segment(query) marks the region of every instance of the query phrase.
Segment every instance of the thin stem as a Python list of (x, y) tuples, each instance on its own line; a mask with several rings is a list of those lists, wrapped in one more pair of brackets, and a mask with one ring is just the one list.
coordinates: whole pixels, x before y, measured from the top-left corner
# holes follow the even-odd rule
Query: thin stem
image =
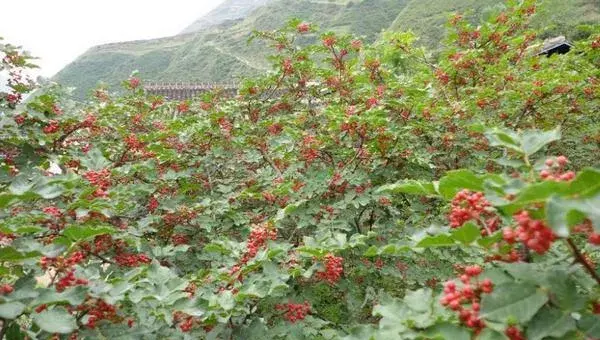
[(3, 339), (6, 332), (8, 330), (8, 326), (10, 323), (9, 321), (3, 318), (0, 318), (0, 321), (2, 321), (2, 327), (0, 330), (0, 340)]
[(586, 270), (590, 275), (593, 279), (594, 278), (598, 285), (600, 285), (600, 277), (593, 267), (588, 263), (579, 250), (571, 238), (567, 238), (566, 240), (573, 253), (575, 257), (575, 261), (581, 264)]

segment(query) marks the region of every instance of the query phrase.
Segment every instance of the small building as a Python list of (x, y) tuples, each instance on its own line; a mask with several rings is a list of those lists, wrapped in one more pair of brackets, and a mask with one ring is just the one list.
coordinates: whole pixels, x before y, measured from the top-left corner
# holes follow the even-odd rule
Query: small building
[(546, 39), (543, 44), (541, 51), (536, 54), (541, 55), (545, 55), (549, 57), (556, 53), (561, 54), (565, 54), (569, 52), (573, 46), (566, 38), (565, 36), (559, 36), (552, 38)]

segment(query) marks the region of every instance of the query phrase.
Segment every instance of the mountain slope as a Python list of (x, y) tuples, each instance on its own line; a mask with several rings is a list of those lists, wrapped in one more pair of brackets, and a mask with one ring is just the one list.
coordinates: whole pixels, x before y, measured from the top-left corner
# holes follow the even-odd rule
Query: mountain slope
[(335, 0), (331, 1), (315, 0), (272, 0), (253, 11), (244, 18), (234, 21), (229, 21), (191, 33), (159, 39), (102, 45), (92, 48), (62, 70), (53, 78), (60, 83), (77, 88), (75, 95), (82, 97), (101, 80), (111, 86), (116, 85), (134, 70), (138, 70), (143, 79), (166, 81), (193, 81), (216, 82), (229, 81), (265, 70), (269, 66), (265, 58), (267, 51), (260, 42), (246, 43), (253, 29), (266, 30), (280, 27), (291, 18), (296, 17), (316, 23), (324, 30), (353, 33), (364, 36), (369, 41), (375, 40), (381, 31), (391, 24), (408, 0)]
[[(483, 17), (488, 13), (503, 9), (502, 1), (494, 0), (457, 0), (453, 1), (433, 0), (410, 0), (406, 7), (400, 13), (390, 27), (391, 30), (403, 30), (410, 29), (417, 34), (425, 45), (434, 46), (442, 40), (445, 33), (445, 24), (450, 14), (455, 12), (468, 13), (470, 17), (479, 18)], [(564, 35), (571, 39), (576, 39), (580, 33), (576, 26), (580, 24), (596, 24), (600, 22), (600, 0), (542, 0), (538, 8), (538, 12), (534, 19), (533, 24), (539, 28), (543, 28), (541, 39), (559, 35)]]
[[(58, 73), (53, 79), (63, 84), (77, 88), (75, 95), (83, 98), (100, 80), (113, 87), (135, 70), (139, 70), (141, 78), (157, 81), (181, 81), (228, 82), (269, 69), (265, 56), (268, 51), (261, 42), (246, 43), (253, 29), (266, 30), (278, 28), (291, 18), (295, 17), (318, 24), (322, 31), (351, 32), (365, 37), (366, 41), (374, 41), (383, 29), (411, 30), (419, 35), (423, 44), (435, 47), (444, 36), (445, 23), (451, 12), (471, 10), (473, 16), (478, 17), (503, 6), (497, 0), (269, 0), (227, 0), (220, 6), (188, 27), (184, 32), (195, 31), (166, 38), (110, 44), (92, 48)], [(579, 23), (600, 22), (600, 2), (596, 0), (545, 0), (537, 19), (537, 26), (551, 26), (546, 31), (546, 36), (564, 34), (572, 38), (577, 36), (578, 32), (575, 27)]]
[(254, 10), (266, 4), (269, 0), (226, 0), (216, 8), (200, 18), (184, 29), (181, 33), (183, 34), (196, 32), (210, 28), (227, 22), (233, 20), (240, 19), (245, 17)]

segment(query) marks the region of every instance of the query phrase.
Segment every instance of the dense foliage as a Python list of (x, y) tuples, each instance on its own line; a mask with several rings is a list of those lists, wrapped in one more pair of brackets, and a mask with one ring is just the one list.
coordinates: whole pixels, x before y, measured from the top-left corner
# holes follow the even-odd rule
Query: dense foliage
[[(282, 30), (254, 33), (274, 48), (273, 71), (261, 78), (246, 80), (235, 99), (215, 91), (193, 101), (174, 103), (144, 95), (140, 79), (134, 75), (122, 84), (128, 92), (119, 97), (99, 88), (88, 106), (72, 103), (59, 87), (48, 87), (20, 107), (21, 95), (33, 86), (20, 71), (30, 66), (28, 57), (13, 46), (2, 45), (2, 68), (11, 72), (10, 93), (0, 95), (0, 157), (0, 306), (1, 334), (10, 339), (84, 338), (143, 339), (587, 339), (600, 338), (600, 279), (598, 271), (600, 236), (600, 35), (598, 30), (566, 55), (535, 55), (536, 34), (527, 25), (536, 11), (535, 0), (510, 5), (476, 27), (458, 15), (450, 19), (447, 48), (436, 57), (413, 45), (415, 37), (407, 33), (388, 33), (380, 43), (370, 46), (353, 37), (317, 32), (312, 24), (295, 20)], [(302, 43), (319, 36), (318, 44)]]

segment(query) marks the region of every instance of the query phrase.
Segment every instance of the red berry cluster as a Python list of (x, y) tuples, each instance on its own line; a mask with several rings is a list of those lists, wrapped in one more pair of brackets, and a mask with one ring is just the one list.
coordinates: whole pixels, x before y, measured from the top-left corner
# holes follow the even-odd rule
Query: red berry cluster
[(229, 120), (224, 117), (220, 117), (217, 122), (218, 122), (220, 129), (222, 133), (227, 140), (231, 139), (231, 132), (233, 129), (233, 125)]
[(58, 292), (63, 292), (66, 288), (78, 285), (87, 285), (88, 281), (85, 279), (75, 277), (73, 266), (81, 262), (85, 259), (85, 255), (81, 251), (76, 251), (68, 257), (59, 256), (55, 258), (43, 257), (41, 258), (40, 263), (42, 269), (47, 270), (52, 267), (55, 271), (55, 277), (53, 281), (55, 281), (55, 287)]
[(16, 115), (15, 114), (14, 120), (18, 125), (22, 125), (25, 121), (26, 120), (25, 116), (24, 116), (20, 114)]
[(550, 158), (545, 161), (546, 168), (540, 171), (540, 177), (545, 180), (556, 181), (569, 181), (575, 178), (575, 172), (571, 171), (565, 171), (565, 168), (568, 163), (568, 159), (564, 156), (560, 155), (554, 159)]
[(181, 101), (177, 106), (177, 110), (178, 112), (183, 113), (187, 112), (189, 109), (189, 104), (185, 101)]
[(515, 249), (511, 249), (508, 253), (504, 254), (494, 254), (486, 257), (485, 260), (486, 262), (493, 261), (499, 261), (503, 262), (510, 263), (518, 262), (522, 260), (522, 257), (520, 253)]
[(505, 334), (509, 339), (510, 340), (526, 340), (525, 336), (523, 334), (516, 326), (510, 326), (505, 330)]
[(138, 150), (142, 150), (144, 147), (144, 143), (140, 141), (136, 135), (134, 134), (130, 134), (129, 136), (125, 137), (124, 141), (127, 146), (127, 148), (134, 151)]
[(125, 267), (136, 267), (142, 264), (147, 264), (151, 262), (151, 259), (147, 255), (143, 254), (120, 253), (114, 257), (114, 261), (118, 264)]
[(158, 208), (159, 204), (159, 202), (157, 198), (153, 196), (151, 196), (148, 202), (148, 206), (147, 207), (149, 212), (153, 212)]
[(135, 89), (139, 86), (140, 82), (140, 79), (136, 77), (132, 77), (128, 79), (128, 84), (131, 89)]
[(284, 316), (289, 322), (294, 323), (300, 320), (303, 320), (310, 311), (311, 307), (308, 301), (303, 301), (305, 302), (300, 304), (290, 303), (280, 304), (276, 305), (276, 309), (280, 311), (285, 311)]
[(43, 129), (43, 132), (47, 134), (49, 134), (57, 132), (59, 129), (59, 122), (55, 120), (51, 120)]
[[(60, 292), (64, 291), (65, 289), (73, 286), (82, 285), (86, 285), (88, 284), (88, 280), (80, 278), (76, 278), (74, 273), (74, 269), (70, 269), (70, 270), (63, 274), (61, 278), (56, 282), (55, 286), (57, 291)], [(58, 272), (57, 275), (59, 275)]]
[(440, 301), (442, 305), (458, 313), (459, 318), (461, 322), (468, 327), (473, 329), (477, 335), (485, 326), (485, 322), (479, 318), (481, 294), (493, 292), (493, 284), (491, 280), (486, 278), (480, 281), (478, 277), (482, 272), (482, 268), (478, 265), (472, 265), (465, 268), (463, 274), (459, 277), (462, 284), (459, 288), (454, 280), (447, 281), (444, 285), (444, 295)]
[(122, 240), (113, 240), (111, 235), (106, 234), (96, 236), (92, 245), (88, 243), (82, 243), (80, 248), (88, 253), (100, 256), (112, 250), (114, 251), (115, 255), (113, 259), (116, 264), (126, 267), (136, 267), (143, 264), (147, 264), (151, 262), (151, 260), (146, 254), (132, 254), (126, 250), (127, 244)]
[(464, 225), (467, 221), (474, 220), (482, 227), (482, 235), (487, 235), (488, 231), (493, 232), (498, 229), (499, 219), (491, 209), (491, 205), (482, 192), (471, 192), (470, 190), (464, 189), (456, 194), (451, 203), (451, 210), (448, 217), (451, 228), (458, 228)]
[(343, 273), (343, 257), (337, 257), (332, 254), (326, 254), (324, 262), (325, 267), (325, 271), (317, 272), (317, 278), (324, 281), (328, 282), (329, 284), (333, 284), (337, 283), (340, 279)]
[(304, 22), (303, 22), (297, 25), (297, 31), (300, 33), (305, 33), (309, 32), (311, 27), (310, 23)]
[(189, 240), (187, 236), (184, 234), (174, 234), (171, 238), (174, 245), (182, 245), (189, 244)]
[(14, 234), (10, 233), (6, 233), (0, 232), (0, 247), (10, 245), (16, 237)]
[(12, 293), (14, 289), (13, 286), (12, 286), (8, 284), (2, 284), (4, 285), (0, 285), (0, 295), (6, 295)]
[(42, 209), (42, 211), (46, 214), (47, 214), (56, 218), (58, 218), (62, 217), (62, 213), (60, 209), (54, 206), (49, 206)]
[(586, 235), (587, 235), (589, 243), (597, 246), (600, 246), (600, 233), (597, 233), (594, 231), (592, 223), (590, 219), (586, 219), (584, 222), (574, 227), (573, 228), (573, 232), (578, 233), (582, 233)]
[(250, 259), (254, 258), (259, 250), (264, 247), (269, 239), (275, 240), (277, 236), (277, 229), (267, 226), (269, 225), (263, 224), (265, 225), (256, 226), (252, 229), (246, 246), (246, 251), (243, 256), (241, 260), (241, 264), (246, 264)]
[(515, 220), (517, 221), (518, 225), (514, 230), (511, 228), (503, 228), (503, 239), (510, 244), (515, 243), (517, 239), (524, 243), (528, 248), (540, 254), (544, 254), (550, 247), (556, 237), (552, 230), (541, 220), (535, 220), (531, 218), (528, 211), (522, 211), (514, 215)]
[(115, 305), (111, 305), (100, 299), (95, 299), (94, 303), (92, 304), (88, 301), (85, 306), (93, 305), (90, 308), (86, 309), (88, 317), (86, 324), (87, 328), (95, 328), (97, 322), (103, 320), (107, 320), (111, 321), (115, 323), (120, 321), (122, 319), (117, 315), (117, 311)]
[(193, 317), (185, 313), (176, 311), (178, 312), (174, 312), (173, 317), (173, 321), (178, 324), (181, 331), (184, 332), (188, 332), (192, 329), (194, 325), (194, 321), (195, 321)]
[(93, 195), (95, 197), (103, 197), (108, 196), (106, 192), (110, 186), (110, 170), (105, 168), (99, 171), (95, 171), (91, 170), (88, 171), (83, 175), (85, 179), (89, 181), (92, 185), (96, 186), (96, 190)]

